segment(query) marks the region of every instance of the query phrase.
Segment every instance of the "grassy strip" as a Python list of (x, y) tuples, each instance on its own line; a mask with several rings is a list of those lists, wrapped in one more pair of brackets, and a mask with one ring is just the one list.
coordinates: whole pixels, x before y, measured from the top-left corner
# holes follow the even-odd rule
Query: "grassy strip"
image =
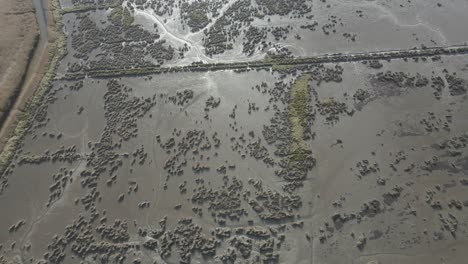
[(79, 6), (67, 8), (61, 9), (60, 13), (62, 14), (73, 13), (85, 12), (95, 10), (98, 8), (95, 6), (90, 6), (86, 5), (88, 6)]
[(229, 70), (229, 69), (233, 70), (253, 68), (261, 68), (268, 69), (272, 67), (272, 64), (267, 64), (263, 63), (259, 64), (237, 63), (230, 64), (209, 64), (195, 65), (175, 67), (150, 67), (138, 68), (120, 69), (98, 70), (87, 71), (83, 73), (70, 73), (65, 75), (62, 79), (72, 80), (81, 79), (85, 77), (85, 76), (97, 78), (106, 78), (122, 76), (133, 76), (153, 74), (176, 72), (187, 72), (189, 71), (198, 72)]
[(0, 154), (0, 175), (2, 175), (11, 162), (19, 145), (24, 138), (34, 119), (34, 114), (36, 110), (42, 103), (44, 96), (49, 90), (57, 68), (60, 61), (63, 57), (65, 53), (65, 36), (62, 30), (62, 14), (60, 11), (58, 0), (51, 0), (52, 12), (55, 22), (55, 32), (54, 36), (49, 36), (54, 39), (53, 43), (49, 44), (50, 57), (49, 66), (41, 81), (38, 88), (26, 106), (24, 111), (21, 115), (14, 131)]
[(61, 14), (74, 13), (86, 12), (91, 11), (103, 9), (114, 8), (120, 6), (120, 2), (116, 1), (115, 2), (111, 4), (101, 5), (87, 5), (77, 6), (66, 8), (61, 9), (60, 12)]
[(14, 112), (14, 108), (16, 100), (17, 100), (21, 93), (22, 88), (25, 84), (27, 75), (32, 63), (34, 56), (38, 49), (40, 40), (40, 36), (38, 33), (34, 38), (32, 47), (29, 52), (27, 58), (27, 62), (24, 68), (24, 72), (23, 72), (20, 80), (12, 92), (8, 97), (7, 101), (5, 103), (3, 108), (3, 112), (0, 117), (0, 124), (6, 125), (6, 121), (11, 113)]
[(275, 64), (272, 66), (272, 70), (275, 71), (280, 71), (280, 72), (284, 71), (288, 71), (293, 69), (297, 66), (296, 65), (280, 64)]
[(304, 140), (304, 129), (303, 124), (306, 122), (309, 98), (308, 85), (311, 75), (309, 74), (303, 74), (297, 78), (292, 86), (290, 94), (290, 100), (288, 108), (289, 119), (291, 126), (291, 137), (292, 141), (290, 147), (290, 158), (294, 161), (300, 161), (304, 160), (306, 152), (306, 146)]
[(387, 59), (409, 58), (418, 57), (427, 57), (431, 56), (468, 54), (468, 44), (467, 46), (427, 48), (428, 49), (415, 50), (389, 51), (349, 54), (338, 54), (324, 55), (313, 57), (291, 58), (275, 58), (277, 59), (268, 58), (261, 60), (249, 62), (205, 64), (196, 64), (184, 66), (170, 67), (153, 67), (126, 69), (120, 69), (89, 71), (82, 73), (67, 74), (63, 79), (80, 79), (85, 77), (86, 75), (90, 77), (104, 78), (137, 75), (145, 75), (157, 73), (196, 71), (212, 71), (246, 69), (271, 69), (274, 71), (288, 71), (300, 66), (327, 63), (335, 63), (359, 61)]

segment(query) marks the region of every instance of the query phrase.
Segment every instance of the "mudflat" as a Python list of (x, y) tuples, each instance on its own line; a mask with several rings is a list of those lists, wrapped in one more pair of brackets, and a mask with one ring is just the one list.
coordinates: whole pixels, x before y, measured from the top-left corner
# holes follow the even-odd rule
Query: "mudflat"
[(444, 4), (433, 0), (182, 0), (50, 0), (46, 9), (50, 55), (49, 66), (31, 101), (21, 112), (23, 117), (0, 157), (0, 264), (153, 263), (279, 264), (415, 264), (466, 263), (468, 243), (468, 40), (467, 0), (454, 0)]

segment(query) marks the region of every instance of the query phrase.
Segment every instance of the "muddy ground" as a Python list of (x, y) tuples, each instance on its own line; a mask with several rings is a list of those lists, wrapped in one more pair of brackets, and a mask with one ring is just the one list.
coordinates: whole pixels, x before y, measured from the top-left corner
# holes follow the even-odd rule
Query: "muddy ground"
[[(0, 179), (0, 210), (4, 213), (0, 222), (0, 263), (359, 263), (462, 263), (466, 259), (468, 208), (468, 103), (468, 58), (458, 55), (283, 67), (257, 70), (202, 72), (182, 72), (112, 78), (55, 79), (14, 158)], [(205, 34), (200, 26), (210, 28), (216, 23), (214, 17), (222, 15), (240, 0), (204, 5), (211, 13), (208, 21), (196, 14), (182, 13), (168, 1), (137, 1), (87, 12), (69, 12), (63, 15), (68, 52), (58, 69), (58, 76), (95, 67), (101, 70), (138, 67), (157, 63), (166, 66), (191, 64), (190, 56), (205, 61), (241, 61), (268, 54), (256, 50), (252, 56), (242, 48), (239, 53), (207, 54), (203, 42), (195, 37)], [(317, 1), (292, 1), (300, 6), (290, 12), (267, 5), (275, 1), (253, 0), (251, 7), (266, 5), (262, 19), (255, 17), (256, 22), (272, 20), (305, 21), (303, 17), (289, 18), (298, 12), (319, 17), (324, 7), (334, 11), (365, 6), (391, 12), (380, 19), (393, 19), (403, 12), (398, 5), (384, 1), (364, 2), (357, 0), (355, 5)], [(323, 39), (305, 40), (314, 36), (300, 33), (301, 38), (283, 40), (304, 50), (306, 54), (365, 51), (346, 37), (338, 45), (322, 32)], [(407, 38), (394, 36), (400, 44), (393, 44), (380, 38), (362, 41), (372, 50), (411, 48), (414, 43)], [(424, 5), (416, 1), (420, 20), (434, 8), (446, 8), (455, 15), (464, 3)], [(175, 53), (170, 59), (170, 38), (191, 44), (184, 57)], [(437, 40), (437, 45), (463, 45), (462, 36), (440, 29), (449, 41)], [(63, 1), (63, 8), (87, 5), (106, 5), (110, 1)], [(171, 13), (175, 20), (180, 15), (178, 30), (185, 30), (189, 37), (183, 38), (171, 33)], [(418, 25), (410, 28), (422, 36), (427, 34), (427, 27)], [(284, 50), (267, 56), (299, 56)], [(403, 24), (382, 22), (390, 31)], [(368, 30), (355, 28), (357, 36), (371, 34)], [(155, 4), (138, 10), (137, 3)], [(232, 45), (245, 46), (240, 37)], [(340, 11), (344, 19), (352, 19)], [(302, 8), (302, 2), (312, 9)], [(427, 42), (414, 40), (419, 45)]]

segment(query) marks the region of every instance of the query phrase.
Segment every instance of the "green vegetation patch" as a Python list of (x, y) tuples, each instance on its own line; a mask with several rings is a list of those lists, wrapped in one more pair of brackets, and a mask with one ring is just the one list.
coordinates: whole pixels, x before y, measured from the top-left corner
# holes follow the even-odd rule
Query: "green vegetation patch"
[(275, 64), (272, 66), (272, 70), (274, 71), (278, 71), (282, 72), (284, 71), (288, 72), (294, 69), (295, 67), (296, 69), (296, 65), (279, 64)]
[(114, 24), (119, 25), (130, 26), (134, 21), (134, 17), (133, 17), (128, 9), (123, 7), (119, 5), (113, 8), (108, 18)]
[(188, 25), (192, 28), (192, 32), (195, 32), (203, 28), (207, 25), (208, 25), (210, 21), (204, 11), (197, 9), (199, 10), (195, 10), (188, 15), (189, 21), (188, 20)]
[(309, 151), (308, 151), (304, 141), (304, 126), (306, 123), (308, 107), (309, 97), (308, 87), (308, 83), (311, 78), (311, 74), (303, 74), (297, 78), (292, 86), (290, 94), (290, 102), (288, 107), (289, 119), (291, 126), (291, 134), (290, 157), (291, 161), (301, 161), (305, 159), (305, 157)]

